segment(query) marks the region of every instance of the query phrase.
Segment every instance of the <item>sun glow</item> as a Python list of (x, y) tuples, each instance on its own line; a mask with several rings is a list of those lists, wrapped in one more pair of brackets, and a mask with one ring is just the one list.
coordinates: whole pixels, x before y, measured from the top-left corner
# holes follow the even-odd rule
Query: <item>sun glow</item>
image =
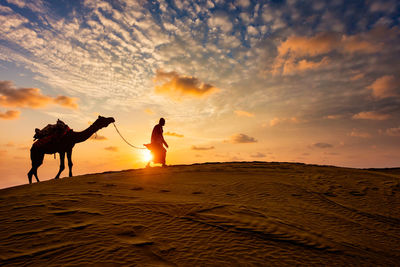
[(146, 149), (147, 150), (143, 150), (142, 153), (142, 157), (143, 161), (147, 162), (151, 160), (152, 160), (153, 157), (150, 151)]

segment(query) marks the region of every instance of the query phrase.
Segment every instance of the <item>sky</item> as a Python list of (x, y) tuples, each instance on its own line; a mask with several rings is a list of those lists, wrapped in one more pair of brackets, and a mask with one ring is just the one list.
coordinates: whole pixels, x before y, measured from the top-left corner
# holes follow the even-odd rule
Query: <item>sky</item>
[[(28, 183), (26, 175), (30, 167), (29, 151), (33, 141), (34, 129), (62, 120), (76, 131), (85, 130), (99, 115), (115, 118), (117, 127), (127, 140), (138, 147), (149, 142), (152, 129), (161, 116), (165, 118), (164, 136), (168, 143), (167, 164), (184, 164), (221, 161), (266, 161), (297, 162), (363, 168), (400, 166), (400, 5), (399, 1), (291, 0), (284, 1), (220, 0), (194, 1), (134, 1), (122, 0), (108, 1), (86, 0), (82, 1), (0, 0), (0, 188)], [(97, 132), (97, 137), (76, 145), (73, 152), (74, 175), (145, 167), (143, 150), (134, 149), (125, 144), (111, 125)], [(39, 178), (45, 180), (53, 178), (58, 171), (59, 159), (47, 154), (44, 163), (38, 170)]]

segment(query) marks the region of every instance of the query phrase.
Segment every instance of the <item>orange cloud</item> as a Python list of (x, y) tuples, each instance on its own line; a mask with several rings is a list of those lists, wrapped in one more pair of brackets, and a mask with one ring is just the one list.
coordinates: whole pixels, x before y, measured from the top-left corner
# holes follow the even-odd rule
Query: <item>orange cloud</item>
[(149, 115), (153, 115), (156, 113), (154, 111), (149, 108), (147, 108), (143, 111)]
[(298, 123), (299, 121), (296, 117), (288, 118), (278, 118), (276, 117), (271, 120), (270, 121), (270, 126), (272, 126), (272, 127), (284, 122)]
[(52, 103), (60, 105), (66, 107), (74, 109), (78, 108), (78, 105), (74, 102), (76, 102), (76, 98), (72, 98), (65, 96), (59, 96), (54, 98), (42, 94), (39, 88), (15, 88), (12, 82), (8, 81), (0, 81), (0, 105), (7, 107), (19, 107), (40, 108)]
[(381, 44), (378, 44), (373, 41), (370, 34), (361, 34), (349, 36), (338, 34), (340, 33), (327, 32), (323, 32), (310, 37), (302, 36), (291, 36), (286, 41), (282, 42), (278, 48), (279, 57), (280, 56), (291, 54), (297, 57), (312, 56), (316, 56), (328, 53), (334, 50), (340, 50), (341, 52), (352, 53), (360, 52), (361, 53), (373, 53), (381, 49)]
[(295, 55), (296, 57), (307, 56), (314, 56), (327, 53), (333, 50), (340, 42), (340, 34), (336, 33), (323, 32), (311, 37), (301, 36), (293, 36), (289, 37), (286, 41), (282, 42), (278, 48), (279, 56), (283, 56), (289, 54)]
[(302, 72), (307, 70), (316, 69), (328, 64), (329, 63), (329, 59), (325, 56), (322, 60), (318, 61), (309, 61), (305, 59), (303, 59), (297, 62), (292, 58), (287, 60), (286, 61), (283, 66), (283, 73), (284, 75), (291, 74), (297, 72)]
[(60, 105), (68, 108), (77, 109), (78, 107), (77, 103), (76, 102), (77, 99), (75, 98), (64, 96), (56, 96), (58, 97), (54, 98), (54, 102)]
[(358, 74), (357, 74), (351, 77), (350, 80), (355, 81), (355, 80), (359, 80), (363, 78), (364, 78), (365, 74), (364, 73), (360, 73)]
[(386, 120), (390, 118), (391, 116), (388, 114), (382, 114), (374, 111), (371, 111), (367, 112), (361, 112), (354, 115), (353, 116), (352, 118), (355, 119), (359, 119), (376, 120)]
[(193, 150), (198, 150), (202, 151), (207, 150), (212, 150), (216, 147), (212, 146), (208, 147), (194, 146), (194, 145), (190, 148)]
[(103, 149), (113, 152), (117, 152), (118, 151), (118, 147), (112, 146), (108, 146), (110, 147), (106, 147)]
[(322, 60), (317, 62), (304, 59), (307, 57), (314, 57), (324, 55), (334, 51), (345, 54), (363, 53), (368, 54), (374, 53), (382, 49), (383, 43), (378, 41), (391, 39), (397, 32), (396, 30), (390, 31), (390, 35), (386, 36), (382, 39), (375, 38), (376, 34), (376, 30), (371, 30), (370, 32), (347, 36), (339, 33), (331, 32), (322, 32), (310, 37), (304, 36), (291, 36), (281, 43), (278, 47), (278, 55), (275, 59), (272, 69), (272, 74), (277, 74), (281, 73), (285, 75), (293, 73), (297, 71), (302, 71), (319, 68), (329, 63), (329, 59), (325, 56)]
[(245, 134), (236, 134), (232, 136), (231, 136), (229, 140), (229, 142), (236, 144), (243, 143), (254, 143), (258, 141), (256, 139)]
[(276, 118), (273, 118), (270, 122), (270, 126), (275, 126), (280, 123), (281, 120), (280, 119), (275, 117)]
[(102, 141), (107, 140), (108, 138), (104, 136), (94, 134), (94, 136), (93, 134), (90, 138), (91, 140)]
[(257, 158), (263, 158), (267, 156), (263, 153), (259, 152), (258, 152), (249, 156), (252, 156), (250, 157)]
[(386, 129), (386, 134), (390, 136), (400, 136), (400, 127), (395, 127), (397, 128), (392, 128)]
[(371, 136), (369, 133), (360, 131), (356, 129), (353, 129), (351, 133), (349, 135), (353, 137), (368, 138), (372, 137)]
[(185, 136), (184, 135), (172, 132), (168, 132), (164, 133), (164, 135), (177, 137), (181, 138)]
[(376, 80), (369, 86), (367, 88), (372, 90), (372, 93), (374, 97), (382, 99), (383, 98), (391, 97), (395, 96), (399, 96), (400, 88), (400, 79), (399, 79), (393, 75), (386, 75), (381, 77)]
[(382, 44), (378, 44), (373, 42), (372, 40), (368, 40), (369, 38), (361, 35), (347, 36), (343, 35), (341, 42), (342, 47), (341, 48), (344, 52), (349, 53), (358, 53), (356, 52), (364, 53), (368, 54), (376, 52), (382, 48)]
[(239, 116), (250, 117), (254, 117), (254, 114), (246, 111), (240, 110), (235, 110), (235, 114)]
[(10, 120), (17, 119), (19, 117), (20, 113), (20, 111), (13, 110), (9, 110), (5, 112), (0, 112), (0, 119)]
[(170, 72), (165, 72), (161, 70), (157, 70), (154, 82), (159, 85), (155, 85), (155, 92), (159, 94), (165, 94), (170, 96), (173, 98), (179, 99), (183, 96), (201, 97), (210, 95), (218, 90), (217, 88), (210, 84), (205, 83), (200, 81), (198, 78), (190, 76), (183, 76), (174, 71)]
[(316, 143), (312, 144), (312, 147), (321, 148), (323, 149), (328, 148), (332, 148), (333, 146), (332, 144), (320, 142), (318, 143)]
[(327, 57), (325, 57), (320, 61), (315, 62), (313, 61), (308, 61), (304, 59), (300, 61), (299, 62), (297, 65), (297, 69), (301, 71), (304, 71), (310, 69), (318, 68), (323, 65), (325, 65), (329, 63), (329, 61)]
[(339, 115), (338, 114), (334, 115), (328, 115), (323, 117), (324, 119), (328, 119), (332, 120), (339, 119), (343, 117), (343, 115)]

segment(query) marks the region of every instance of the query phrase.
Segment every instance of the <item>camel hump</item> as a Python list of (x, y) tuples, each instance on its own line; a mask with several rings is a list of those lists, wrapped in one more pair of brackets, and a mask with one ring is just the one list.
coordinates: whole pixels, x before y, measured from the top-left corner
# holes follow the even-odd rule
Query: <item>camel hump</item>
[(60, 137), (70, 129), (67, 124), (66, 124), (62, 121), (58, 119), (56, 123), (57, 124), (49, 124), (42, 129), (41, 130), (37, 128), (35, 129), (35, 133), (33, 137), (35, 139), (33, 140), (40, 139), (51, 136), (57, 137), (58, 136)]

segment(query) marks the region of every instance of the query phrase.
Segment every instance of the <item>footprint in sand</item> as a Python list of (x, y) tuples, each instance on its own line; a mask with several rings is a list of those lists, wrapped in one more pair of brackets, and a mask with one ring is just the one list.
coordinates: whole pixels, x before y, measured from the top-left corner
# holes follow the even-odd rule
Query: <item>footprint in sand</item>
[(135, 187), (131, 188), (131, 190), (138, 191), (143, 190), (143, 187)]
[(365, 196), (366, 194), (366, 192), (364, 191), (360, 191), (355, 190), (351, 191), (348, 193), (354, 196)]
[(326, 196), (332, 197), (336, 197), (337, 195), (334, 193), (330, 191), (329, 191), (322, 193)]
[(119, 235), (118, 238), (121, 242), (132, 245), (137, 246), (141, 246), (152, 245), (154, 242), (150, 240), (143, 237), (134, 235), (135, 236), (125, 235)]
[(158, 192), (162, 193), (166, 193), (171, 191), (169, 190), (163, 189)]
[(400, 192), (400, 182), (390, 181), (383, 183), (384, 187), (385, 195), (392, 196), (396, 195), (396, 193)]
[(133, 230), (123, 231), (117, 233), (116, 235), (119, 240), (120, 241), (124, 243), (137, 246), (141, 246), (152, 245), (154, 242), (149, 239), (144, 237), (143, 234), (138, 234), (142, 231), (143, 227), (139, 226), (135, 227), (139, 230), (136, 231), (135, 228)]

